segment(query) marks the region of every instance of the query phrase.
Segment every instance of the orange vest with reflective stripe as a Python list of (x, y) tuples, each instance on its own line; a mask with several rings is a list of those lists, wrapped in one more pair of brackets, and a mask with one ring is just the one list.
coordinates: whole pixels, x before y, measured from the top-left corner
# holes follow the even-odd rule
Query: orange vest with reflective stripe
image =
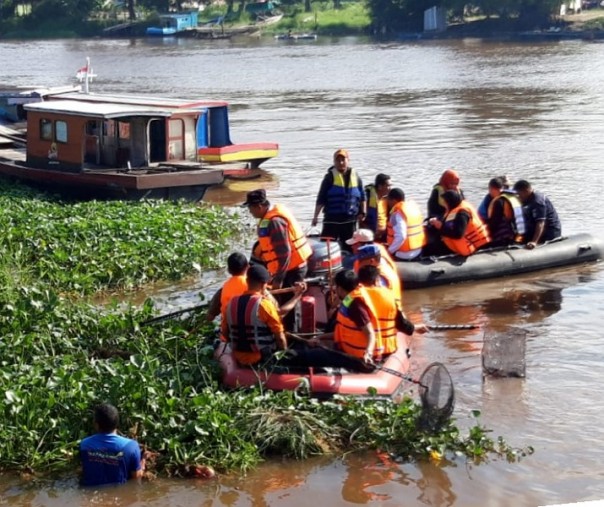
[(266, 353), (276, 350), (276, 343), (274, 335), (266, 323), (261, 320), (259, 316), (259, 310), (263, 297), (261, 294), (244, 294), (232, 298), (227, 304), (224, 315), (227, 320), (229, 332), (228, 340), (233, 346), (236, 351)]
[(226, 306), (230, 300), (235, 296), (241, 295), (248, 290), (246, 275), (242, 275), (232, 276), (223, 284), (221, 292), (221, 312), (224, 312)]
[(503, 213), (505, 220), (500, 225), (499, 230), (495, 231), (490, 231), (493, 242), (502, 239), (508, 239), (508, 235), (517, 243), (522, 243), (526, 232), (526, 226), (524, 217), (522, 204), (517, 196), (506, 192), (503, 192), (494, 198), (489, 205), (487, 213), (490, 220), (492, 216), (495, 204), (499, 199), (503, 199)]
[[(426, 245), (427, 241), (423, 223), (423, 216), (419, 207), (414, 201), (400, 201), (390, 210), (390, 216), (397, 213), (401, 215), (407, 226), (407, 234), (405, 240), (398, 251), (405, 252), (418, 249)], [(387, 230), (387, 244), (391, 245), (394, 239), (394, 230), (389, 219)]]
[[(367, 338), (363, 331), (359, 329), (351, 318), (350, 311), (350, 307), (354, 299), (360, 298), (368, 306), (371, 321), (371, 325), (374, 330), (378, 330), (379, 326), (376, 316), (377, 315), (371, 300), (363, 286), (358, 286), (345, 297), (338, 309), (336, 316), (336, 322), (334, 338), (334, 342), (338, 344), (341, 350), (346, 353), (355, 357), (363, 358), (368, 344)], [(374, 356), (379, 356), (378, 349), (380, 343), (380, 339), (376, 332), (376, 346), (374, 352)]]
[(456, 215), (463, 210), (469, 214), (470, 218), (464, 235), (458, 239), (442, 236), (442, 239), (445, 245), (454, 252), (463, 256), (468, 256), (475, 252), (480, 247), (485, 245), (491, 241), (486, 224), (480, 218), (477, 212), (471, 204), (463, 200), (459, 206), (448, 212), (443, 223), (451, 222), (455, 219)]
[(398, 308), (394, 297), (391, 291), (385, 287), (371, 286), (373, 287), (365, 287), (366, 292), (371, 300), (377, 316), (378, 328), (376, 331), (376, 337), (379, 337), (379, 341), (376, 346), (376, 350), (383, 354), (391, 354), (397, 350), (397, 338), (396, 319)]
[(258, 225), (258, 229), (259, 243), (261, 250), (262, 259), (271, 275), (275, 275), (278, 271), (278, 263), (277, 259), (268, 229), (269, 224), (271, 219), (278, 217), (284, 219), (288, 225), (288, 239), (291, 252), (291, 256), (289, 266), (289, 270), (295, 269), (304, 263), (312, 255), (312, 249), (307, 240), (306, 236), (295, 218), (284, 206), (276, 205), (271, 209), (269, 209)]

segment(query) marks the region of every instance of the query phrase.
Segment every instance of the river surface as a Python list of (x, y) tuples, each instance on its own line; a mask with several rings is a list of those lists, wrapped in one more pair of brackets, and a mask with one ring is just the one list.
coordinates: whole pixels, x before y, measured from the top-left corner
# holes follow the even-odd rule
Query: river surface
[[(474, 40), (383, 44), (360, 39), (338, 39), (292, 44), (269, 40), (209, 41), (183, 40), (119, 40), (0, 42), (0, 85), (65, 85), (90, 55), (98, 79), (92, 84), (95, 91), (140, 92), (177, 97), (225, 99), (231, 103), (231, 137), (235, 142), (278, 141), (281, 155), (263, 166), (267, 173), (261, 180), (239, 182), (208, 192), (207, 199), (227, 205), (243, 202), (246, 191), (261, 185), (268, 189), (270, 199), (290, 205), (305, 227), (309, 225), (319, 184), (335, 148), (349, 148), (352, 162), (368, 184), (379, 171), (389, 173), (397, 186), (423, 204), (442, 171), (451, 166), (460, 172), (466, 197), (478, 204), (491, 177), (507, 173), (512, 180), (523, 177), (548, 194), (558, 209), (565, 234), (582, 231), (602, 235), (604, 179), (604, 44), (577, 42), (542, 44), (497, 43)], [(505, 459), (474, 467), (463, 462), (396, 465), (372, 453), (294, 462), (269, 462), (246, 477), (225, 477), (209, 482), (165, 480), (92, 492), (78, 489), (75, 478), (47, 483), (24, 484), (18, 480), (0, 477), (0, 505), (72, 506), (79, 505), (153, 506), (276, 505), (534, 506), (604, 498), (604, 397), (600, 388), (604, 355), (604, 273), (598, 264), (564, 269), (482, 283), (407, 292), (404, 297), (407, 310), (431, 324), (477, 323), (482, 329), (471, 332), (433, 332), (413, 341), (413, 370), (418, 374), (432, 359), (446, 363), (457, 387), (456, 416), (461, 427), (472, 424), (471, 409), (481, 410), (481, 422), (514, 446), (534, 446), (535, 454), (511, 465)], [(526, 332), (526, 379), (482, 378), (481, 353), (483, 339), (518, 332)], [(169, 287), (157, 294), (177, 304), (192, 304), (198, 289), (213, 284), (211, 275), (187, 287)]]

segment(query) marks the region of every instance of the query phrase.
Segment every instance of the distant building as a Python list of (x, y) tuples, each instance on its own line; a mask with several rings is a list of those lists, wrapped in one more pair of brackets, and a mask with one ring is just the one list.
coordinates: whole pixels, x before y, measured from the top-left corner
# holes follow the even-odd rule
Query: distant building
[(441, 32), (446, 30), (447, 26), (447, 10), (443, 7), (434, 6), (424, 11), (424, 32)]

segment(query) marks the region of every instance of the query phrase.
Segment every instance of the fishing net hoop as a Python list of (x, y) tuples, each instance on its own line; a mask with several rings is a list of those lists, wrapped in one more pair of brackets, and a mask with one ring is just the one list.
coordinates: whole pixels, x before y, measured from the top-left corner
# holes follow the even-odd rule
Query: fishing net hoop
[(419, 389), (418, 389), (422, 407), (422, 411), (420, 415), (420, 425), (425, 429), (432, 431), (436, 431), (449, 420), (454, 410), (455, 400), (455, 392), (452, 379), (446, 367), (441, 362), (434, 362), (426, 367), (418, 381)]

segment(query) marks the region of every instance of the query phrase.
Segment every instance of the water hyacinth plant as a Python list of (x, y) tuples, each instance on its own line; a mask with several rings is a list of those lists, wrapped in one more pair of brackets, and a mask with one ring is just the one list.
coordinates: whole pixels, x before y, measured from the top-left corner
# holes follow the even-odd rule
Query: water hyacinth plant
[(101, 309), (72, 294), (133, 287), (147, 280), (182, 277), (190, 273), (192, 262), (209, 265), (226, 249), (237, 222), (219, 209), (168, 203), (63, 203), (25, 190), (0, 186), (0, 224), (5, 232), (0, 245), (0, 469), (46, 472), (76, 469), (78, 441), (92, 432), (92, 409), (97, 402), (109, 401), (121, 409), (121, 432), (137, 439), (150, 454), (149, 467), (157, 473), (188, 475), (198, 465), (211, 465), (220, 470), (248, 470), (266, 456), (275, 454), (297, 458), (346, 450), (380, 448), (407, 459), (434, 459), (458, 453), (479, 461), (494, 453), (512, 460), (527, 450), (516, 451), (501, 440), (490, 440), (487, 431), (476, 424), (465, 437), (452, 421), (437, 434), (425, 433), (415, 424), (420, 407), (409, 398), (398, 404), (342, 398), (322, 403), (296, 392), (273, 393), (259, 388), (247, 391), (222, 391), (218, 382), (217, 364), (213, 359), (214, 330), (204, 323), (204, 314), (190, 316), (188, 320), (169, 319), (154, 325), (138, 325), (156, 313), (150, 301), (136, 309), (114, 305)]
[(124, 201), (65, 203), (23, 187), (17, 187), (0, 178), (0, 243), (1, 251), (9, 255), (14, 266), (27, 269), (31, 278), (46, 282), (57, 290), (87, 294), (102, 290), (131, 289), (156, 280), (177, 280), (193, 272), (195, 266), (215, 267), (239, 223), (237, 218), (217, 207), (159, 201), (132, 202)]

